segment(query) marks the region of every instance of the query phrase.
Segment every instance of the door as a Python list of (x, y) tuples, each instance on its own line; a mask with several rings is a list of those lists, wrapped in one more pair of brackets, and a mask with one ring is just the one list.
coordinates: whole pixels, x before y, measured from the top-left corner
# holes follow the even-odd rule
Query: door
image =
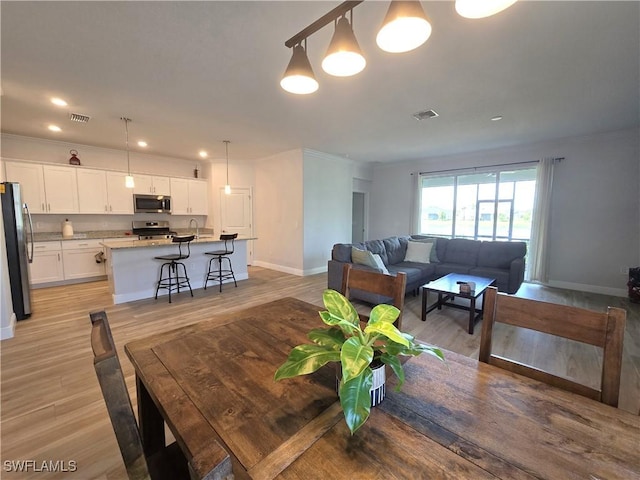
[[(250, 237), (253, 235), (252, 226), (252, 191), (250, 187), (240, 188), (234, 187), (230, 195), (224, 194), (224, 188), (220, 188), (221, 224), (221, 233), (238, 233), (239, 236)], [(247, 265), (251, 265), (252, 261), (253, 241), (247, 241)]]
[(365, 236), (365, 193), (357, 192), (353, 192), (352, 213), (352, 243), (359, 243), (364, 242)]

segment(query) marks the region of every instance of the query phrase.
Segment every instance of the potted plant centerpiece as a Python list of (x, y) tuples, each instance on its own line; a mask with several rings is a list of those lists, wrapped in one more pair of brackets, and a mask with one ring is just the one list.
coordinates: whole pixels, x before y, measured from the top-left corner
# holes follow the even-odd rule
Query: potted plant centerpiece
[(398, 379), (397, 392), (404, 382), (404, 373), (400, 359), (400, 355), (413, 356), (428, 353), (445, 362), (441, 349), (416, 342), (412, 336), (397, 329), (393, 324), (401, 312), (395, 306), (383, 304), (377, 305), (371, 311), (369, 320), (363, 330), (356, 309), (343, 295), (334, 290), (324, 290), (323, 299), (326, 310), (319, 312), (322, 320), (329, 327), (312, 329), (306, 334), (313, 343), (300, 345), (293, 348), (287, 359), (277, 370), (274, 377), (276, 381), (300, 375), (310, 374), (330, 362), (341, 362), (341, 377), (339, 385), (339, 395), (346, 422), (352, 434), (365, 423), (370, 413), (373, 376), (372, 365), (381, 362), (382, 368), (387, 364)]

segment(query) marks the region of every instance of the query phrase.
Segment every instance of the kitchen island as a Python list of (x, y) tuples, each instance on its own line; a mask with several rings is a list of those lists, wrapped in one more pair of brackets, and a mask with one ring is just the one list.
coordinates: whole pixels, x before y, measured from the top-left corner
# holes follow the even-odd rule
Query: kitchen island
[[(128, 240), (106, 241), (102, 243), (106, 253), (106, 267), (110, 290), (114, 304), (117, 304), (154, 297), (161, 266), (163, 261), (154, 259), (154, 257), (178, 253), (178, 245), (169, 239), (163, 240)], [(191, 252), (190, 257), (182, 261), (186, 266), (192, 290), (204, 287), (208, 264), (211, 257), (204, 252), (224, 249), (224, 243), (214, 236), (200, 236), (192, 241), (190, 245)], [(247, 260), (247, 241), (256, 238), (238, 237), (235, 241), (235, 252), (230, 256), (237, 281), (248, 279)], [(214, 295), (218, 292), (217, 283), (210, 281), (208, 285)], [(166, 295), (167, 291), (161, 289), (158, 295)], [(222, 283), (233, 282), (229, 280)]]

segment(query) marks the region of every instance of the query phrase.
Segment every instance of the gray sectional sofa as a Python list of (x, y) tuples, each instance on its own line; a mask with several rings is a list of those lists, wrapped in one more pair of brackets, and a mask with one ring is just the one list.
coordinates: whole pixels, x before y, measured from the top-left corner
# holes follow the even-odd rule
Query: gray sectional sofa
[[(498, 290), (512, 294), (518, 290), (524, 279), (526, 242), (479, 241), (464, 239), (435, 238), (418, 235), (411, 236), (396, 236), (378, 240), (372, 240), (357, 244), (335, 244), (328, 265), (328, 288), (337, 290), (341, 289), (344, 263), (353, 263), (353, 267), (381, 271), (384, 269), (353, 262), (352, 255), (352, 247), (379, 255), (389, 273), (405, 272), (407, 276), (406, 292), (418, 289), (421, 285), (450, 273), (456, 273), (495, 278)], [(435, 250), (430, 255), (429, 263), (404, 261), (410, 241), (421, 242), (433, 242)], [(351, 297), (375, 303), (380, 299), (363, 292), (354, 292)], [(415, 243), (410, 248), (415, 249)]]

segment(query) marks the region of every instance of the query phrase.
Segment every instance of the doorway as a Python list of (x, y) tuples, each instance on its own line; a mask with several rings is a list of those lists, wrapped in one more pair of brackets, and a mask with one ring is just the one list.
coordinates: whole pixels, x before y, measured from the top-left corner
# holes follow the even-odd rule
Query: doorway
[(366, 235), (366, 193), (360, 192), (353, 192), (352, 209), (352, 243), (360, 243), (364, 242)]
[[(253, 237), (252, 220), (252, 191), (251, 187), (233, 187), (231, 194), (225, 194), (224, 188), (220, 188), (220, 203), (221, 233), (237, 233), (241, 236), (248, 237)], [(247, 265), (251, 265), (253, 256), (253, 240), (247, 241)]]

